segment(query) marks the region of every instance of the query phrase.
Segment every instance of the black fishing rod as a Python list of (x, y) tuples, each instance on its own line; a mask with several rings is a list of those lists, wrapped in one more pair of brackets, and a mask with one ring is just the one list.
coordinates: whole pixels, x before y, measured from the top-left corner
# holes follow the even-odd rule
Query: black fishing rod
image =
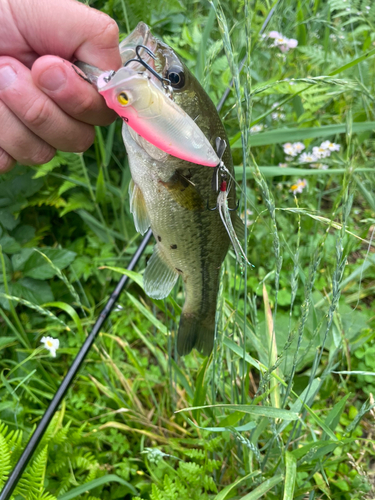
[[(101, 312), (93, 328), (85, 341), (62, 382), (34, 432), (0, 494), (0, 500), (9, 500), (22, 474), (43, 436), (50, 422), (58, 408), (71, 384), (75, 378), (80, 368), (103, 325), (109, 316), (121, 293), (128, 280), (128, 276), (124, 275), (120, 280), (107, 303)], [(131, 271), (135, 267), (144, 251), (152, 235), (151, 229), (149, 229), (135, 253), (127, 269)]]
[[(109, 316), (128, 280), (128, 276), (124, 275), (119, 282), (107, 303), (100, 314), (91, 332), (85, 341), (58, 389), (55, 395), (26, 446), (14, 469), (9, 477), (0, 494), (0, 500), (9, 500), (21, 476), (43, 436), (48, 426), (80, 368), (96, 338), (102, 326)], [(152, 235), (151, 229), (149, 229), (135, 253), (127, 269), (131, 271), (135, 267), (143, 253)], [(217, 110), (220, 111), (233, 86), (233, 79), (217, 105)], [(266, 28), (277, 7), (278, 0), (270, 11), (259, 33), (262, 34)], [(240, 71), (242, 70), (245, 61), (245, 57), (240, 66)]]

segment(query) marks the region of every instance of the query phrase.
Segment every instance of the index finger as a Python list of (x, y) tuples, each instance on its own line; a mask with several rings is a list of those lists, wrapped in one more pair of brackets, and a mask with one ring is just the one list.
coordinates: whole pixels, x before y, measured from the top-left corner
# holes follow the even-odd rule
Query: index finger
[(34, 51), (40, 55), (53, 54), (69, 60), (76, 58), (105, 70), (112, 69), (116, 70), (122, 65), (118, 47), (119, 42), (118, 35), (118, 27), (115, 21), (105, 14), (74, 0), (8, 0), (20, 33)]

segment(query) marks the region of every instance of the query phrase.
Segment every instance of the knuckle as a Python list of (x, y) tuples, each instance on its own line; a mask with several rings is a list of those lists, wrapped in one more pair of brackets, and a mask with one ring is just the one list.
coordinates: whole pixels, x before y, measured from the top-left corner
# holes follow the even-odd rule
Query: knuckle
[(117, 46), (118, 44), (119, 33), (119, 29), (117, 24), (113, 19), (108, 16), (106, 16), (106, 23), (105, 23), (103, 28), (102, 28), (100, 36), (104, 36), (104, 34), (109, 41), (113, 40), (114, 45)]
[(38, 129), (44, 125), (48, 120), (51, 116), (48, 100), (44, 97), (39, 97), (32, 102), (29, 102), (29, 106), (26, 107), (26, 110), (23, 116), (23, 121), (30, 127)]

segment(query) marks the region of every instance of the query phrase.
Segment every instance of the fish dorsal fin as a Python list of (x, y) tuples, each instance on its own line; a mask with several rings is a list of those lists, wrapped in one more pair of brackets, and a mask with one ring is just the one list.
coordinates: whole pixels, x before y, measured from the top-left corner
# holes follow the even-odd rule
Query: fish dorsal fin
[(232, 221), (234, 229), (239, 240), (240, 238), (241, 240), (245, 238), (245, 226), (243, 221), (238, 214), (239, 213), (232, 212)]
[(162, 299), (168, 296), (175, 284), (178, 278), (178, 273), (166, 263), (163, 257), (162, 252), (159, 247), (155, 245), (153, 254), (148, 262), (144, 275), (144, 288), (147, 295), (155, 299)]
[(168, 181), (159, 181), (168, 191), (172, 197), (180, 206), (192, 211), (198, 211), (204, 209), (204, 201), (202, 197), (194, 184), (179, 172), (177, 170), (170, 178)]
[(150, 222), (144, 198), (143, 194), (138, 185), (131, 180), (129, 187), (130, 207), (130, 211), (133, 215), (134, 222), (136, 230), (141, 234), (143, 234), (147, 231), (150, 226)]

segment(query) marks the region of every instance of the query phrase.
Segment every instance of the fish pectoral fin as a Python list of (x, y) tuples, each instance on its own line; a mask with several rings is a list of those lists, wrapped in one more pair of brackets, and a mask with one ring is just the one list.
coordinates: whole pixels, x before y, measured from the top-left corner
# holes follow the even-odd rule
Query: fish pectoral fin
[(168, 296), (175, 284), (178, 278), (178, 273), (165, 262), (161, 251), (157, 245), (155, 245), (153, 254), (147, 264), (143, 279), (144, 279), (144, 288), (147, 295), (155, 299), (162, 299)]
[(238, 214), (239, 213), (232, 212), (232, 221), (235, 232), (238, 239), (244, 239), (245, 237), (245, 226), (243, 221)]
[(143, 194), (138, 185), (131, 180), (129, 187), (130, 207), (130, 211), (133, 215), (134, 222), (136, 230), (141, 234), (143, 234), (147, 231), (150, 226), (150, 222)]
[(181, 174), (176, 171), (171, 178), (167, 181), (159, 181), (168, 191), (174, 200), (181, 206), (187, 209), (192, 211), (196, 211), (204, 209), (204, 201), (202, 197), (194, 184)]

